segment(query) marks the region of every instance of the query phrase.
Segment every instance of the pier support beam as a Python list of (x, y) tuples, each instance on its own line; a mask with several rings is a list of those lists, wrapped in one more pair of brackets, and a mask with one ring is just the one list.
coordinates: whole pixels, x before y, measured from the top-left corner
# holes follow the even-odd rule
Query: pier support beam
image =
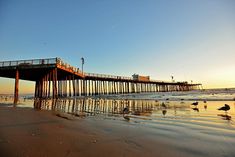
[(18, 94), (19, 90), (19, 71), (20, 70), (16, 69), (15, 83), (14, 97), (14, 104), (17, 104), (18, 102), (19, 96), (19, 92)]

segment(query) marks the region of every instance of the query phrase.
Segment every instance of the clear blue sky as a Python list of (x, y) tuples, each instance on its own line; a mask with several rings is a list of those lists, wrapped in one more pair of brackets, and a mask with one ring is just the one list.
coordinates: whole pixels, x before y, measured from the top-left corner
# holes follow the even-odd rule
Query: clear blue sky
[[(81, 57), (85, 57), (85, 71), (100, 73), (129, 76), (135, 73), (146, 75), (150, 75), (153, 79), (170, 80), (170, 75), (174, 75), (177, 81), (192, 80), (195, 82), (202, 82), (205, 87), (235, 87), (235, 0), (165, 0), (161, 1), (157, 0), (0, 0), (0, 60), (8, 60), (37, 58), (60, 57), (74, 66), (81, 66)], [(9, 83), (8, 79), (1, 79), (0, 84)]]

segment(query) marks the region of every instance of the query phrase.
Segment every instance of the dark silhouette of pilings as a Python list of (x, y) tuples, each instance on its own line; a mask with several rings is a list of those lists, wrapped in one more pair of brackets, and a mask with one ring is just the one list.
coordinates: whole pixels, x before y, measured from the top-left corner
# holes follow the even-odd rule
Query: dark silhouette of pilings
[(17, 104), (19, 97), (19, 71), (20, 70), (16, 69), (15, 81), (15, 85), (14, 96), (14, 104)]

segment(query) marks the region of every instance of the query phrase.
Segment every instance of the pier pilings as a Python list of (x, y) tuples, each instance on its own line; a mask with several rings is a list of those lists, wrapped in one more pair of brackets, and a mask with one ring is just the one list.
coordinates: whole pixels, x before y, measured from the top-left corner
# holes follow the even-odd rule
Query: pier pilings
[(101, 80), (79, 79), (74, 79), (73, 75), (66, 76), (64, 80), (57, 80), (56, 69), (51, 71), (43, 77), (40, 80), (36, 81), (35, 88), (35, 98), (51, 98), (49, 97), (56, 98), (66, 97), (79, 96), (93, 96), (102, 95), (121, 94), (136, 93), (159, 92), (185, 91), (193, 90), (198, 89), (200, 88), (197, 86), (185, 84), (177, 84), (173, 85), (169, 84), (149, 83), (145, 82), (127, 81), (113, 81)]

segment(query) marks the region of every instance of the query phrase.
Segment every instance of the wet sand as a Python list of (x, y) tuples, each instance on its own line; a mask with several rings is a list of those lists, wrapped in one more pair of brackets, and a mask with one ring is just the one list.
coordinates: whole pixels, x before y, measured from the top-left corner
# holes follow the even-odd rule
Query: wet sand
[(92, 156), (96, 157), (115, 156), (119, 157), (140, 156), (146, 157), (150, 156), (167, 157), (215, 156), (235, 156), (233, 149), (235, 136), (233, 129), (220, 135), (221, 130), (215, 131), (200, 125), (196, 127), (186, 123), (177, 123), (173, 121), (164, 119), (151, 125), (152, 121), (147, 125), (142, 121), (138, 121), (132, 120), (128, 121), (119, 116), (100, 116), (78, 117), (72, 116), (68, 114), (42, 110), (37, 110), (30, 108), (15, 108), (0, 104), (0, 156), (8, 157), (46, 157), (55, 156), (62, 157), (85, 156), (87, 157)]
[(178, 155), (173, 151), (168, 151), (168, 147), (163, 143), (157, 140), (154, 140), (148, 137), (143, 130), (131, 125), (124, 121), (118, 124), (113, 122), (116, 121), (111, 119), (103, 120), (89, 118), (81, 118), (77, 119), (69, 118), (67, 119), (59, 117), (47, 111), (38, 111), (28, 108), (20, 108), (0, 107), (0, 148), (1, 156), (7, 157), (8, 156), (20, 156), (24, 157), (29, 156), (75, 156), (123, 156), (172, 156)]

